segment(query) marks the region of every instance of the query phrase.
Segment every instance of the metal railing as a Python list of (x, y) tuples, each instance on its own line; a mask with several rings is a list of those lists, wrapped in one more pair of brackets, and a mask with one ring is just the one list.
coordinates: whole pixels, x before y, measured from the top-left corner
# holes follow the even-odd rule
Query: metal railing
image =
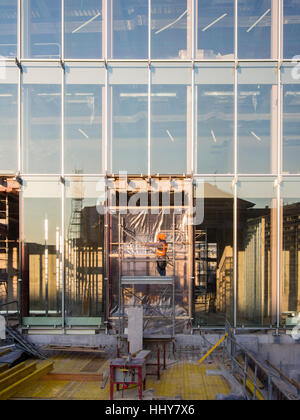
[[(16, 316), (20, 325), (20, 317), (19, 302), (16, 300), (12, 301), (11, 301), (0, 304), (0, 314), (6, 318), (7, 323), (8, 323), (10, 316), (14, 315), (15, 318)], [(16, 304), (16, 310), (10, 312), (8, 306), (15, 304)], [(5, 311), (1, 311), (5, 308), (7, 309)]]
[(231, 371), (232, 375), (239, 378), (241, 382), (246, 395), (250, 395), (250, 399), (255, 400), (295, 400), (298, 398), (282, 389), (276, 381), (274, 375), (271, 374), (267, 367), (265, 367), (241, 344), (237, 342), (232, 328), (230, 324), (226, 321), (225, 332), (227, 336), (223, 348), (223, 364), (225, 364), (225, 356), (229, 358), (231, 365)]

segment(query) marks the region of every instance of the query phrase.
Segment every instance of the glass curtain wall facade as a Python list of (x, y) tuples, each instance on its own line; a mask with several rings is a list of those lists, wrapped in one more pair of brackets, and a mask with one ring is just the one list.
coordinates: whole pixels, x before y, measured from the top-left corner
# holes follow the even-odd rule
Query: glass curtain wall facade
[(21, 185), (20, 204), (20, 263), (24, 306), (23, 315), (27, 317), (56, 318), (58, 324), (65, 324), (72, 318), (103, 317), (109, 274), (104, 250), (106, 242), (104, 217), (95, 212), (100, 197), (105, 202), (105, 180), (111, 176), (126, 172), (134, 177), (173, 176), (194, 179), (194, 200), (200, 194), (197, 185), (203, 182), (204, 219), (194, 229), (193, 285), (194, 293), (190, 303), (196, 325), (221, 326), (227, 316), (235, 327), (279, 327), (291, 313), (300, 312), (297, 232), (299, 228), (300, 144), (300, 50), (300, 0), (0, 0), (0, 125), (0, 174), (7, 176), (17, 175)]

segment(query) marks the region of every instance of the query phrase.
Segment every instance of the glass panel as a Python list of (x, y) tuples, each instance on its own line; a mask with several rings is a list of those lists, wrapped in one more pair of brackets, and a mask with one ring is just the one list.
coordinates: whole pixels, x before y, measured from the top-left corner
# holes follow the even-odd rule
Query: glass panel
[(192, 104), (191, 69), (183, 67), (172, 67), (172, 65), (163, 67), (158, 65), (152, 67), (151, 108), (151, 173), (170, 174), (181, 174), (186, 173), (189, 169), (187, 165), (187, 160), (190, 161), (187, 156), (187, 150), (191, 150)]
[[(151, 0), (151, 13), (152, 17), (151, 28), (151, 44), (152, 48), (151, 55), (153, 59), (165, 58), (169, 59), (174, 58), (189, 58), (191, 55), (190, 36), (191, 30), (191, 0)], [(190, 29), (187, 32), (188, 21)], [(189, 42), (187, 39), (189, 35)]]
[(1, 0), (0, 5), (0, 56), (5, 57), (17, 57), (17, 38), (18, 30), (17, 26), (18, 12), (18, 0)]
[(24, 123), (24, 135), (23, 168), (25, 173), (42, 174), (61, 173), (61, 68), (37, 67), (25, 68), (23, 91)]
[[(61, 185), (59, 179), (48, 178), (28, 179), (24, 179), (22, 188), (23, 200), (23, 239), (24, 248), (23, 257), (23, 281), (22, 285), (23, 297), (23, 315), (32, 316), (61, 316), (62, 276), (61, 255), (62, 249), (61, 226)], [(24, 314), (24, 307), (29, 307), (28, 313)]]
[(198, 0), (198, 43), (196, 55), (196, 58), (201, 59), (234, 59), (234, 0)]
[(148, 0), (113, 0), (113, 48), (113, 57), (119, 59), (137, 59), (148, 58)]
[(4, 67), (0, 67), (0, 173), (16, 173), (18, 168), (18, 90), (18, 71), (15, 65), (13, 68), (7, 65)]
[(220, 66), (216, 67), (210, 64), (203, 64), (195, 69), (197, 116), (197, 158), (198, 164), (197, 173), (209, 174), (214, 173), (225, 174), (234, 172), (234, 93), (234, 73), (233, 69), (230, 65)]
[(102, 100), (104, 96), (103, 89), (104, 91), (103, 81), (100, 76), (99, 68), (85, 67), (83, 66), (74, 68), (72, 67), (67, 69), (66, 83), (65, 88), (65, 173), (84, 173), (97, 174), (102, 172)]
[(283, 100), (283, 171), (286, 173), (300, 173), (299, 161), (300, 145), (300, 73), (299, 64), (295, 65), (287, 65), (282, 68)]
[(277, 71), (275, 65), (266, 66), (265, 64), (248, 64), (240, 67), (238, 71), (238, 169), (239, 173), (255, 173), (259, 174), (270, 173), (275, 173), (277, 170), (277, 155), (278, 119), (277, 106), (278, 99), (277, 76)]
[(195, 227), (195, 288), (194, 292), (195, 298), (195, 315), (196, 325), (224, 326), (226, 319), (233, 322), (233, 219), (234, 199), (231, 179), (206, 179), (196, 179), (195, 196), (198, 199), (205, 199), (199, 203), (204, 206), (204, 213), (203, 222)]
[(65, 0), (65, 58), (77, 58), (81, 59), (86, 58), (102, 58), (102, 22), (103, 18), (102, 5), (102, 0)]
[(62, 26), (61, 19), (61, 8), (62, 10), (61, 0), (23, 0), (22, 4), (23, 6), (22, 13), (23, 11), (23, 56), (26, 58), (59, 58), (62, 56), (61, 45), (61, 30)]
[(283, 210), (282, 208), (283, 241), (281, 253), (282, 273), (281, 296), (281, 321), (287, 326), (292, 326), (299, 325), (299, 318), (294, 317), (300, 313), (300, 273), (299, 269), (300, 257), (300, 179), (291, 178), (283, 180), (281, 192)]
[(277, 268), (277, 207), (276, 190), (274, 186), (274, 180), (266, 180), (261, 178), (243, 179), (238, 183), (238, 278), (237, 311), (237, 320), (238, 326), (267, 326), (274, 325), (276, 320)]
[(293, 0), (283, 0), (284, 16), (284, 20), (283, 18), (284, 26), (283, 33), (284, 39), (284, 47), (283, 45), (284, 53), (284, 58), (291, 59), (295, 56), (299, 55), (299, 43), (298, 41), (300, 37), (300, 2)]
[(272, 17), (274, 20), (274, 24), (278, 29), (278, 15), (272, 14), (272, 9), (274, 8), (272, 0), (262, 0), (258, 1), (254, 0), (238, 0), (238, 58), (252, 59), (273, 58), (271, 55), (271, 31)]
[(104, 212), (100, 210), (100, 206), (104, 201), (104, 181), (91, 178), (78, 177), (66, 179), (65, 229), (65, 265), (66, 291), (65, 304), (67, 317), (100, 317), (103, 313), (103, 257), (104, 235)]
[(139, 66), (127, 64), (120, 67), (111, 67), (109, 70), (111, 90), (112, 106), (112, 127), (111, 164), (112, 172), (125, 171), (130, 174), (147, 174), (148, 158), (148, 69), (143, 65)]

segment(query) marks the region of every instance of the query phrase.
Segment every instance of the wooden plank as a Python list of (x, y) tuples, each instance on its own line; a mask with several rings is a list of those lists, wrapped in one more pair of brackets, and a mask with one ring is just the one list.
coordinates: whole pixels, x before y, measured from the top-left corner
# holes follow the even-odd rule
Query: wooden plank
[(0, 400), (6, 400), (13, 396), (15, 394), (20, 390), (26, 385), (35, 381), (48, 374), (53, 368), (53, 362), (48, 362), (43, 364), (42, 364), (32, 373), (4, 390), (0, 392)]
[(26, 366), (22, 369), (17, 371), (6, 377), (0, 381), (0, 392), (9, 387), (20, 380), (34, 372), (36, 369), (36, 362), (34, 362)]
[(103, 380), (103, 374), (99, 374), (69, 373), (50, 373), (42, 378), (42, 380), (59, 381), (65, 381), (84, 382), (99, 382)]
[(18, 371), (22, 369), (26, 366), (24, 362), (23, 362), (10, 369), (8, 369), (2, 373), (0, 373), (0, 381), (4, 379), (8, 376), (9, 376)]

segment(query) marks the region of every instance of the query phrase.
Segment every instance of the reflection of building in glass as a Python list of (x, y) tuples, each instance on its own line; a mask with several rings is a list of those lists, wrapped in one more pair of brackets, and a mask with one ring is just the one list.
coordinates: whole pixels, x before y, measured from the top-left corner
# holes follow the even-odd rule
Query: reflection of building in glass
[[(300, 3), (293, 0), (84, 0), (11, 0), (0, 3), (0, 56), (5, 58), (0, 67), (0, 162), (1, 185), (16, 183), (15, 191), (7, 194), (13, 210), (13, 230), (7, 230), (5, 203), (7, 191), (1, 192), (0, 217), (1, 300), (19, 300), (24, 325), (99, 325), (108, 320), (115, 327), (113, 316), (120, 308), (120, 267), (123, 263), (119, 243), (139, 257), (149, 258), (141, 242), (150, 238), (139, 228), (130, 239), (122, 236), (118, 217), (135, 201), (139, 209), (138, 219), (153, 227), (151, 241), (165, 220), (162, 215), (168, 206), (174, 212), (199, 206), (200, 219), (180, 230), (175, 222), (169, 220), (166, 230), (174, 230), (177, 244), (175, 274), (168, 265), (167, 272), (178, 279), (174, 300), (186, 325), (223, 326), (226, 317), (236, 327), (278, 327), (285, 324), (285, 318), (299, 312), (298, 228), (300, 127), (300, 91), (299, 66), (292, 58), (298, 54), (300, 31)], [(130, 261), (130, 271), (153, 277), (155, 271), (139, 261)], [(150, 199), (144, 207), (159, 211), (144, 221), (142, 209), (145, 197)], [(109, 195), (109, 183), (117, 184), (115, 195)], [(171, 191), (171, 203), (166, 204), (164, 194)], [(189, 185), (187, 192), (177, 191), (185, 182)], [(15, 303), (8, 310), (15, 310)]]
[(75, 198), (73, 204), (68, 233), (66, 248), (67, 252), (65, 261), (66, 279), (66, 298), (67, 314), (70, 316), (96, 316), (103, 311), (103, 245), (103, 218), (98, 213), (95, 207), (88, 207), (80, 208), (82, 201), (77, 202)]

